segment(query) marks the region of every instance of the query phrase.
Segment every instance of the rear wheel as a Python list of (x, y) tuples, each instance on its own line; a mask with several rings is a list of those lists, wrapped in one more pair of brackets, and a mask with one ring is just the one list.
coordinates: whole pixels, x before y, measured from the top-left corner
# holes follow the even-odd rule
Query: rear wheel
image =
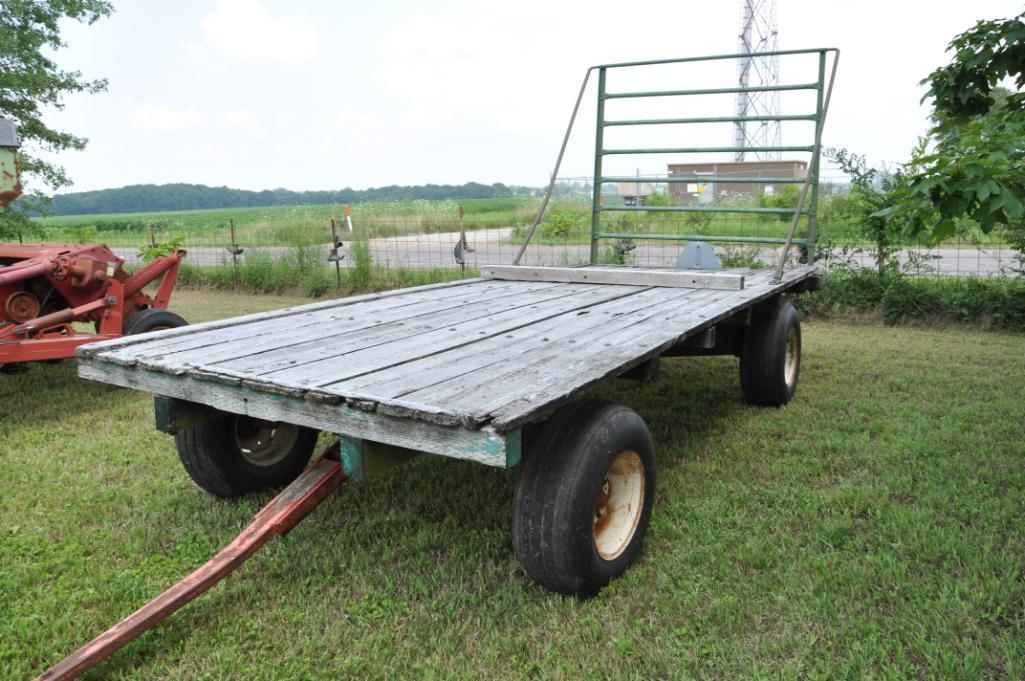
[(135, 335), (155, 331), (185, 326), (189, 323), (180, 316), (165, 309), (148, 308), (138, 311), (125, 319), (122, 326), (124, 335)]
[(523, 468), (514, 501), (513, 540), (518, 558), (528, 574), (546, 588), (563, 594), (590, 596), (627, 570), (639, 553), (649, 521), (655, 488), (654, 451), (649, 431), (641, 418), (628, 408), (599, 400), (588, 400), (565, 406), (545, 425)]
[(751, 327), (746, 328), (740, 361), (740, 369), (743, 397), (746, 403), (767, 406), (781, 406), (790, 401), (796, 391), (800, 367), (801, 345), (801, 331), (798, 315), (792, 304), (785, 302), (756, 315)]
[(266, 421), (242, 415), (223, 414), (213, 419), (202, 422), (178, 432), (175, 436), (175, 443), (181, 460), (190, 477), (201, 487), (214, 495), (227, 498), (240, 496), (249, 492), (289, 483), (297, 477), (309, 461), (316, 444), (318, 434), (315, 430), (290, 424)]

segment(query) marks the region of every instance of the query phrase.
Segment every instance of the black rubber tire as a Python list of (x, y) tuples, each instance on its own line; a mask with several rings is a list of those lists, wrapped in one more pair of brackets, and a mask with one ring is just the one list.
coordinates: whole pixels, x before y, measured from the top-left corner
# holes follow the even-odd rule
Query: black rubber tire
[(159, 329), (182, 327), (188, 325), (187, 321), (180, 316), (165, 309), (147, 308), (134, 313), (123, 321), (123, 335), (136, 335)]
[[(529, 576), (546, 588), (559, 593), (584, 597), (593, 595), (612, 580), (625, 572), (639, 554), (649, 521), (655, 492), (655, 456), (650, 434), (642, 418), (626, 407), (599, 400), (584, 400), (566, 406), (546, 423), (523, 466), (514, 499), (512, 534), (516, 555)], [(637, 451), (643, 464), (644, 478), (641, 513), (633, 534), (619, 555), (608, 561), (599, 554), (593, 532), (597, 495), (610, 464), (621, 453), (629, 450)]]
[[(796, 392), (800, 369), (801, 331), (797, 312), (788, 301), (764, 309), (754, 317), (752, 324), (746, 329), (740, 359), (740, 371), (743, 399), (748, 404), (779, 407), (789, 402)], [(786, 369), (789, 337), (792, 332), (796, 343), (796, 354), (792, 380), (788, 381)]]
[(309, 428), (290, 426), (298, 429), (298, 435), (285, 456), (271, 465), (257, 465), (246, 459), (235, 435), (240, 420), (248, 417), (225, 413), (213, 419), (196, 424), (175, 434), (175, 442), (181, 462), (189, 476), (203, 489), (218, 497), (233, 498), (252, 492), (289, 483), (297, 477), (309, 462), (318, 438), (318, 431)]

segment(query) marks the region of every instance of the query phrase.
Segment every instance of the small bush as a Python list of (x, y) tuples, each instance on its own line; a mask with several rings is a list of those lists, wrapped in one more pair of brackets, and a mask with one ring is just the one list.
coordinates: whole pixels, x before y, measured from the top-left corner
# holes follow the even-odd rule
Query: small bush
[[(791, 184), (787, 184), (777, 188), (773, 193), (763, 193), (759, 195), (758, 200), (759, 207), (777, 209), (795, 210), (800, 196), (800, 192), (797, 185)], [(792, 214), (777, 214), (776, 219), (780, 221), (788, 222), (792, 220)]]
[(762, 269), (769, 266), (762, 258), (763, 249), (754, 247), (734, 246), (727, 246), (723, 248), (718, 257), (721, 265), (725, 268), (737, 268)]
[(349, 288), (358, 291), (369, 290), (371, 286), (372, 264), (372, 255), (369, 243), (366, 239), (358, 239), (352, 243), (348, 256), (355, 265), (347, 271)]
[(888, 323), (917, 320), (926, 321), (954, 321), (986, 324), (1013, 330), (1025, 330), (1025, 279), (1003, 278), (908, 276), (891, 269), (882, 274), (870, 269), (831, 271), (825, 276), (822, 288), (815, 294), (798, 297), (798, 304), (805, 311), (828, 316), (849, 311), (866, 312), (879, 311)]
[(549, 215), (542, 225), (542, 237), (544, 241), (564, 241), (568, 239), (577, 221), (581, 216), (578, 214), (566, 212), (554, 212)]

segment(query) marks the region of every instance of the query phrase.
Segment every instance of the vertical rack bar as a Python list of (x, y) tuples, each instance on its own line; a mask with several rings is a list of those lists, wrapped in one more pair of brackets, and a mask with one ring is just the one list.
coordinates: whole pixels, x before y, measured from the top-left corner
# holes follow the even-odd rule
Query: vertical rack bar
[(604, 111), (604, 106), (606, 94), (606, 68), (602, 67), (599, 71), (597, 106), (597, 116), (593, 189), (590, 264), (598, 264), (598, 250), (600, 225), (603, 145)]
[(807, 237), (808, 242), (807, 251), (807, 264), (814, 264), (815, 250), (817, 243), (818, 229), (817, 218), (821, 149), (821, 129), (823, 125), (823, 102), (825, 83), (826, 53), (823, 49), (819, 52), (818, 87), (816, 95), (816, 124), (815, 134), (816, 146), (811, 159), (813, 176), (811, 190), (812, 194), (809, 209)]

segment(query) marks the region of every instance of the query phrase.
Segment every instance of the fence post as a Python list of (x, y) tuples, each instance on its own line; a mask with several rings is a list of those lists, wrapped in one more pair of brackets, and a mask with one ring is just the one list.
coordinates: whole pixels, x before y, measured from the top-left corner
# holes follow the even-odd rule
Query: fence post
[(330, 218), (330, 225), (332, 237), (331, 240), (332, 247), (328, 257), (328, 261), (333, 261), (336, 269), (336, 288), (341, 289), (340, 261), (342, 256), (339, 255), (338, 250), (342, 244), (337, 235), (337, 222), (335, 218)]
[(238, 246), (236, 236), (234, 219), (232, 217), (229, 221), (230, 227), (230, 233), (231, 241), (228, 249), (232, 256), (233, 264), (233, 274), (236, 287), (239, 285), (239, 279), (240, 281), (238, 266), (237, 256), (243, 252), (243, 249)]
[(458, 210), (459, 226), (459, 242), (457, 246), (457, 261), (460, 266), (462, 272), (466, 270), (465, 257), (464, 253), (468, 250), (464, 227), (464, 210), (462, 206), (459, 206)]

